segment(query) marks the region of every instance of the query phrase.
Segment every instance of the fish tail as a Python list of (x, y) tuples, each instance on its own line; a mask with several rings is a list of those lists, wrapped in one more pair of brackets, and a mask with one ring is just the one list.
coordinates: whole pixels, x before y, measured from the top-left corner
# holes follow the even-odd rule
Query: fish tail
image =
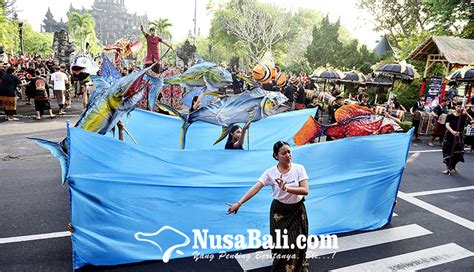
[(33, 141), (39, 145), (40, 146), (50, 151), (52, 155), (58, 159), (59, 160), (62, 171), (62, 184), (64, 185), (68, 168), (68, 154), (64, 151), (67, 150), (67, 140), (64, 140), (60, 143), (58, 143), (42, 139), (37, 138), (27, 137), (29, 139)]
[(220, 142), (227, 137), (227, 136), (230, 132), (230, 128), (234, 127), (232, 126), (234, 125), (230, 125), (226, 127), (222, 127), (222, 131), (220, 136), (219, 137), (214, 143), (213, 145), (215, 145)]
[(316, 137), (320, 135), (322, 135), (323, 129), (324, 131), (324, 126), (320, 124), (315, 120), (313, 116), (309, 116), (307, 120), (303, 125), (300, 130), (296, 133), (293, 139), (294, 143), (299, 146), (300, 146), (312, 141)]
[(150, 106), (150, 108), (153, 112), (156, 102), (157, 98), (159, 94), (162, 90), (164, 83), (162, 79), (161, 78), (153, 77), (147, 74), (146, 73), (146, 78), (151, 82), (151, 86), (149, 90), (148, 97), (148, 102)]
[(187, 116), (183, 114), (182, 114), (172, 107), (168, 105), (162, 103), (158, 103), (157, 105), (159, 109), (168, 113), (172, 116), (174, 116), (180, 118), (183, 122), (187, 122)]
[(186, 138), (187, 131), (191, 124), (185, 121), (182, 126), (181, 128), (180, 141), (180, 148), (185, 150)]

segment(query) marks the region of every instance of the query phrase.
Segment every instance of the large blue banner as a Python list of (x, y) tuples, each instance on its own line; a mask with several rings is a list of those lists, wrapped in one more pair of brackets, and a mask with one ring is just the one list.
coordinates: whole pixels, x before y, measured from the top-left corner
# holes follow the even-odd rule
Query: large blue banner
[[(180, 132), (183, 121), (179, 118), (142, 110), (133, 110), (129, 116), (124, 118), (123, 122), (140, 146), (147, 146), (151, 148), (162, 148), (179, 149), (180, 145)], [(250, 141), (250, 150), (263, 149), (271, 149), (274, 143), (279, 140), (286, 141), (293, 146), (293, 137), (300, 129), (307, 119), (309, 115), (315, 115), (317, 109), (307, 109), (278, 114), (258, 121), (251, 124), (246, 137), (244, 145), (244, 149), (248, 149), (249, 145), (248, 138)], [(221, 127), (203, 122), (196, 122), (191, 125), (187, 133), (186, 149), (224, 149), (226, 139), (215, 145), (212, 145), (221, 133)], [(123, 139), (127, 142), (133, 142), (130, 138), (125, 135)], [(240, 124), (241, 128), (245, 124)]]
[[(243, 205), (237, 215), (226, 215), (228, 202), (235, 203), (257, 180), (264, 170), (275, 165), (271, 150), (273, 141), (261, 146), (257, 143), (250, 143), (259, 147), (258, 150), (176, 150), (179, 139), (175, 139), (176, 134), (168, 124), (175, 122), (152, 122), (155, 117), (141, 119), (143, 125), (157, 130), (147, 135), (130, 126), (130, 130), (139, 142), (139, 146), (75, 128), (69, 128), (69, 161), (67, 177), (71, 194), (71, 222), (75, 229), (72, 235), (74, 269), (88, 264), (99, 265), (111, 265), (150, 260), (164, 260), (191, 256), (195, 253), (193, 229), (207, 229), (209, 234), (222, 235), (247, 234), (247, 229), (258, 229), (264, 234), (269, 233), (269, 211), (272, 198), (271, 188), (265, 188), (251, 200)], [(309, 178), (309, 194), (306, 198), (310, 234), (322, 234), (375, 229), (382, 227), (389, 221), (408, 152), (411, 132), (407, 133), (350, 138), (293, 148), (293, 161), (305, 165)], [(256, 123), (269, 121), (268, 125), (275, 133), (288, 129), (269, 118)], [(215, 253), (221, 251), (209, 248), (198, 248), (200, 254)], [(189, 143), (196, 141), (195, 135), (190, 137)], [(250, 136), (255, 139), (259, 136), (255, 132)], [(286, 139), (294, 135), (287, 132)], [(229, 253), (237, 248), (228, 248)], [(142, 117), (148, 114), (141, 112)]]

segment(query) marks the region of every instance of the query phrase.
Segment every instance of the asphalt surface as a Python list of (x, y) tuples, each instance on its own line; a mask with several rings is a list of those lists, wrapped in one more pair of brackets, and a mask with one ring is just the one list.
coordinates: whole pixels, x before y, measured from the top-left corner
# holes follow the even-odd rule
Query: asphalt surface
[[(19, 121), (7, 122), (0, 115), (0, 183), (0, 239), (5, 238), (66, 231), (70, 216), (68, 188), (60, 185), (60, 169), (58, 161), (48, 152), (30, 141), (25, 137), (37, 137), (57, 141), (65, 137), (65, 120), (75, 120), (81, 108), (77, 100), (74, 107), (66, 116), (38, 121), (33, 120), (31, 110), (26, 106), (21, 105), (19, 111)], [(469, 251), (474, 253), (474, 231), (467, 227), (399, 198), (395, 210), (398, 215), (383, 230), (415, 224), (429, 230), (432, 234), (341, 252), (334, 255), (310, 261), (311, 271), (324, 271), (363, 263), (453, 243)], [(474, 154), (465, 154), (466, 163), (459, 164), (460, 175), (446, 176), (440, 172), (444, 169), (441, 158), (440, 146), (430, 147), (426, 146), (427, 138), (423, 138), (424, 142), (411, 144), (411, 158), (404, 173), (400, 189), (405, 194), (452, 188), (463, 188), (474, 185)], [(30, 241), (0, 243), (0, 271), (72, 271), (71, 242), (69, 237), (63, 237)], [(193, 258), (175, 259), (166, 264), (160, 261), (155, 261), (108, 267), (85, 267), (80, 271), (243, 271), (237, 260), (218, 260), (217, 254), (213, 261), (201, 260), (196, 262)], [(467, 189), (461, 191), (422, 195), (415, 198), (470, 221), (474, 220), (473, 198), (474, 190)], [(471, 271), (474, 266), (474, 256), (447, 262), (424, 269), (426, 271)], [(270, 271), (268, 267), (252, 271)], [(339, 237), (355, 235), (360, 233), (349, 233)]]

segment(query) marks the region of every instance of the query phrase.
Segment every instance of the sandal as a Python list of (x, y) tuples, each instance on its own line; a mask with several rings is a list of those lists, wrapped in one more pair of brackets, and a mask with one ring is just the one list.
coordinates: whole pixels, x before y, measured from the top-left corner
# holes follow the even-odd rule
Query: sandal
[(41, 117), (35, 117), (36, 120), (41, 120)]
[(445, 170), (441, 172), (444, 174), (448, 174), (446, 175), (450, 174), (450, 170)]
[(428, 146), (432, 147), (436, 146), (432, 143), (428, 143)]

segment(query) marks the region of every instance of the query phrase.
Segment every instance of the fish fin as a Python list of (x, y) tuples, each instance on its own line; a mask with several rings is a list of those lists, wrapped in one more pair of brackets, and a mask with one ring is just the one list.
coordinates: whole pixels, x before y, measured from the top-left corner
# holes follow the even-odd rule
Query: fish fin
[(125, 126), (123, 126), (123, 130), (131, 139), (136, 145), (138, 145), (137, 141), (135, 139), (128, 130)]
[(189, 90), (185, 92), (183, 92), (185, 93), (181, 96), (184, 97), (193, 91), (194, 88), (193, 87), (189, 87)]
[(300, 130), (296, 133), (293, 139), (294, 143), (299, 146), (304, 145), (309, 142), (313, 140), (316, 136), (321, 135), (324, 126), (320, 124), (315, 120), (313, 116), (310, 115), (307, 120), (303, 125)]
[(145, 76), (151, 86), (149, 90), (148, 97), (148, 102), (150, 106), (151, 111), (153, 111), (155, 106), (158, 95), (161, 91), (164, 85), (163, 81), (161, 78), (155, 77), (149, 74), (146, 74)]
[(245, 81), (250, 87), (252, 89), (257, 87), (261, 87), (260, 84), (257, 83), (254, 79), (249, 76), (248, 76), (241, 74), (242, 75), (237, 75), (237, 77), (238, 77)]
[(230, 130), (229, 128), (230, 128), (234, 125), (230, 125), (226, 127), (223, 126), (222, 129), (221, 135), (219, 137), (214, 143), (213, 145), (215, 145), (224, 139), (229, 134)]
[(180, 147), (181, 149), (185, 149), (186, 140), (186, 136), (187, 132), (188, 129), (191, 124), (187, 122), (184, 122), (181, 129), (180, 140)]
[(253, 120), (254, 120), (256, 112), (256, 107), (255, 107), (250, 111), (249, 112), (248, 119), (244, 126), (246, 128), (248, 128)]
[(208, 92), (204, 94), (207, 95), (208, 95), (217, 97), (221, 99), (222, 99), (228, 96), (228, 95), (223, 94), (216, 91), (212, 91), (214, 92)]
[(42, 139), (30, 137), (26, 137), (29, 139), (35, 142), (36, 143), (40, 146), (50, 151), (52, 155), (58, 159), (60, 163), (62, 175), (62, 186), (66, 182), (66, 178), (68, 169), (68, 155), (64, 150), (60, 143), (58, 143)]
[(178, 112), (177, 110), (170, 106), (163, 103), (158, 103), (157, 106), (159, 109), (168, 113), (172, 116), (178, 117), (184, 121), (185, 123), (187, 120), (186, 116)]

